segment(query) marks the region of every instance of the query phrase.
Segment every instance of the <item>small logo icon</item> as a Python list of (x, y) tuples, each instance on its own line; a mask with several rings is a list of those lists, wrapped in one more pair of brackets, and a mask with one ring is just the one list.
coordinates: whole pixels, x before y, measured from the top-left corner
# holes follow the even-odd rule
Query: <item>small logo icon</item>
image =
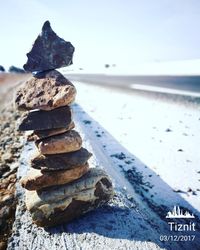
[(166, 218), (195, 218), (192, 212), (192, 214), (191, 214), (187, 211), (184, 212), (183, 210), (178, 207), (180, 206), (174, 206), (173, 210), (168, 212), (166, 216)]

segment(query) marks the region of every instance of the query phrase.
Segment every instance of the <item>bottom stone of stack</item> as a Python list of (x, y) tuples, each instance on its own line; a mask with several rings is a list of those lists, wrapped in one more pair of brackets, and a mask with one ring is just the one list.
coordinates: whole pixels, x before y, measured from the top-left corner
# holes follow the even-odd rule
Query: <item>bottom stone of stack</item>
[(113, 191), (112, 182), (104, 171), (100, 169), (95, 168), (91, 168), (86, 174), (79, 179), (69, 184), (47, 188), (45, 190), (35, 191), (26, 191), (26, 204), (27, 208), (30, 212), (33, 222), (39, 226), (46, 227), (54, 226), (59, 224), (66, 223), (104, 204), (110, 200), (113, 195)]

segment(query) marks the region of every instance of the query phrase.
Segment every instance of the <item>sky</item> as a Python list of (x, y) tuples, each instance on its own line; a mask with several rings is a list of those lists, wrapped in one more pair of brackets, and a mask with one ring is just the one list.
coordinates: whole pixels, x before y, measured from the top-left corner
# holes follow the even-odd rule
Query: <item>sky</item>
[(115, 64), (119, 67), (130, 68), (134, 68), (137, 64), (151, 62), (161, 62), (179, 60), (189, 60), (200, 59), (200, 0), (110, 0), (109, 1), (103, 0), (99, 1), (95, 0), (78, 0), (74, 1), (60, 0), (9, 0), (5, 1), (1, 0), (0, 8), (1, 12), (0, 19), (1, 26), (0, 39), (0, 65), (3, 65), (6, 69), (11, 65), (22, 67), (26, 60), (26, 55), (37, 36), (41, 31), (42, 26), (45, 21), (49, 20), (53, 29), (59, 36), (72, 43), (75, 47), (74, 62), (74, 66), (85, 68), (103, 67), (106, 63), (111, 64)]

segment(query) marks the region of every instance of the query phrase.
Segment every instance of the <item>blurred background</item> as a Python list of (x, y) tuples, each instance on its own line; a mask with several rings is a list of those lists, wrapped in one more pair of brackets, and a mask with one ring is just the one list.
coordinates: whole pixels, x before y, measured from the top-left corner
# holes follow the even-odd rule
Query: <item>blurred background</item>
[(12, 65), (16, 66), (21, 68), (26, 61), (26, 54), (30, 49), (32, 44), (41, 30), (42, 24), (48, 19), (51, 23), (52, 29), (60, 36), (74, 45), (76, 50), (74, 56), (74, 65), (68, 68), (67, 70), (91, 72), (96, 73), (108, 72), (120, 74), (199, 74), (200, 64), (200, 36), (198, 31), (200, 22), (200, 2), (197, 0), (151, 0), (153, 1), (143, 0), (138, 1), (132, 0), (114, 0), (108, 1), (104, 0), (100, 1), (84, 0), (71, 1), (59, 0), (57, 1), (41, 0), (11, 0), (1, 2), (1, 12), (0, 21), (1, 25), (0, 54), (0, 63), (6, 70)]

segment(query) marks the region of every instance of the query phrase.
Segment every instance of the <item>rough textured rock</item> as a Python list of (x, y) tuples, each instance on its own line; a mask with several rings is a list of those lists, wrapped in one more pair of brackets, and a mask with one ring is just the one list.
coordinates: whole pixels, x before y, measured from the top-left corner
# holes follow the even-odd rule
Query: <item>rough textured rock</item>
[(47, 71), (36, 75), (36, 76), (32, 77), (22, 85), (20, 89), (17, 92), (15, 101), (16, 105), (19, 110), (32, 110), (36, 109), (47, 110), (51, 110), (60, 107), (65, 106), (73, 102), (75, 98), (76, 94), (76, 90), (73, 84), (62, 75), (62, 74), (55, 70)]
[(95, 168), (92, 168), (83, 176), (79, 179), (71, 183), (60, 186), (56, 186), (48, 189), (39, 191), (26, 191), (26, 204), (27, 208), (30, 212), (34, 223), (35, 223), (39, 226), (47, 227), (68, 222), (93, 209), (101, 205), (106, 203), (113, 195), (113, 189), (112, 184), (109, 178), (103, 170)]
[(23, 187), (29, 190), (37, 190), (48, 187), (58, 185), (69, 183), (79, 178), (85, 174), (88, 170), (90, 166), (86, 163), (85, 165), (78, 166), (75, 168), (68, 170), (61, 171), (47, 172), (43, 172), (43, 173), (39, 170), (34, 169), (30, 169), (29, 174), (28, 172), (27, 176), (23, 177), (20, 182), (22, 186)]
[(19, 130), (23, 131), (30, 130), (45, 130), (50, 129), (65, 128), (70, 125), (72, 121), (71, 118), (71, 110), (69, 106), (65, 106), (51, 111), (47, 111), (39, 110), (26, 113), (22, 116), (21, 121), (19, 126)]
[(87, 149), (83, 148), (82, 148), (79, 150), (74, 152), (59, 154), (44, 156), (46, 155), (41, 155), (41, 154), (37, 156), (33, 159), (31, 161), (31, 165), (33, 168), (42, 170), (42, 172), (48, 171), (63, 170), (71, 169), (79, 165), (81, 165), (85, 164), (92, 155)]
[(24, 65), (24, 69), (29, 72), (42, 71), (64, 67), (72, 64), (72, 59), (74, 51), (74, 48), (72, 44), (57, 36), (57, 35), (51, 28), (50, 23), (51, 22), (47, 21), (43, 25), (41, 34), (39, 35), (35, 41), (31, 50), (27, 55), (28, 59), (27, 63)]
[(44, 139), (40, 141), (37, 141), (36, 144), (41, 154), (55, 154), (71, 152), (76, 151), (80, 149), (82, 144), (82, 140), (78, 132), (74, 131), (75, 130), (70, 130), (65, 133)]
[(74, 128), (75, 126), (74, 122), (71, 122), (67, 127), (63, 128), (52, 129), (42, 130), (37, 130), (33, 132), (33, 133), (28, 136), (27, 140), (30, 141), (36, 141), (42, 139), (47, 138), (51, 136), (61, 134), (66, 132)]
[[(14, 89), (16, 79), (14, 75), (3, 74), (2, 73), (3, 77), (0, 76), (0, 116), (0, 176), (0, 250), (7, 249), (7, 239), (11, 236), (13, 223), (15, 219), (15, 213), (16, 205), (18, 200), (16, 194), (16, 180), (17, 182), (16, 174), (19, 164), (19, 157), (21, 157), (24, 138), (22, 136), (21, 132), (16, 130), (16, 126), (18, 122), (19, 116), (19, 111), (16, 110), (12, 102), (9, 102), (12, 100)], [(5, 91), (4, 93), (3, 88)]]

